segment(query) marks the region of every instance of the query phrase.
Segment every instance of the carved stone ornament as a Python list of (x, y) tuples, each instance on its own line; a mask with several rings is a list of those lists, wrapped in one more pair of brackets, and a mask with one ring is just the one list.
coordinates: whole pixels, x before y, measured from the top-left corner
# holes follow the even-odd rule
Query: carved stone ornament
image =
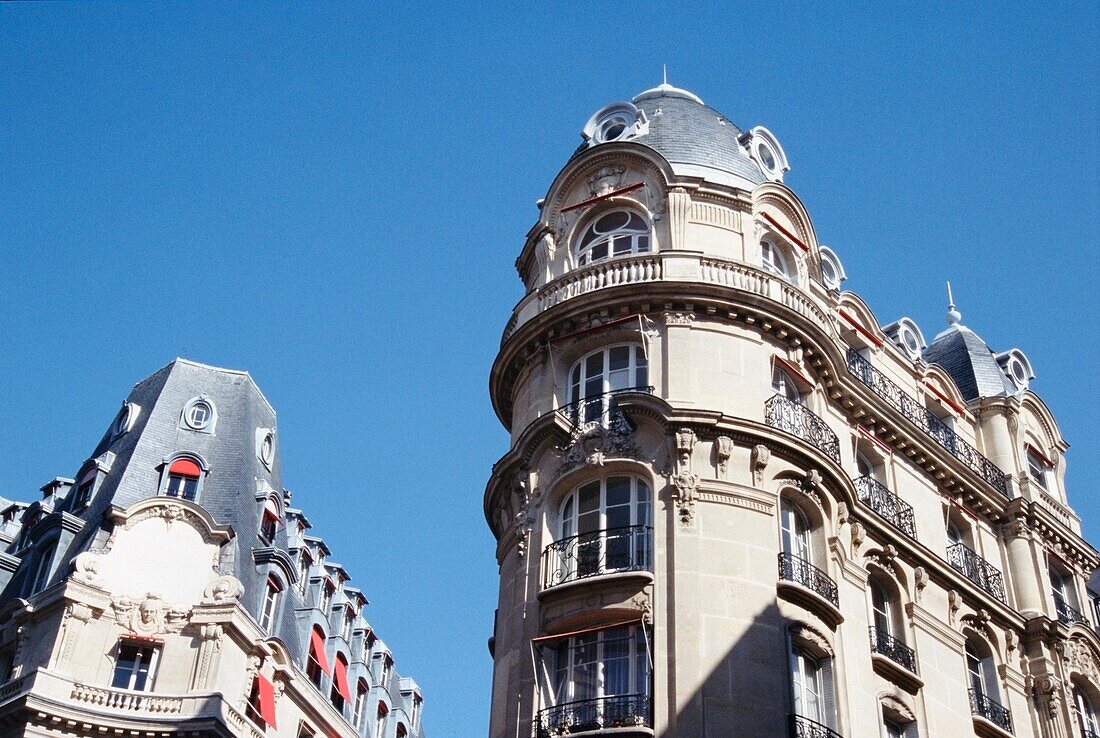
[(695, 446), (697, 441), (697, 437), (694, 431), (689, 428), (680, 428), (676, 433), (676, 444), (679, 463), (682, 467), (690, 468), (691, 462), (691, 455)]
[(733, 440), (727, 436), (719, 436), (715, 441), (714, 445), (717, 467), (720, 474), (725, 475), (734, 445)]
[(893, 544), (889, 544), (882, 549), (872, 554), (875, 561), (883, 568), (888, 569), (892, 568), (893, 563), (898, 555), (898, 551)]
[(556, 252), (556, 239), (552, 232), (546, 231), (539, 240), (536, 246), (536, 258), (539, 266), (542, 272), (543, 280), (547, 282), (552, 279), (552, 266)]
[(852, 521), (850, 526), (851, 534), (851, 547), (853, 559), (858, 557), (860, 548), (866, 539), (866, 532), (863, 524), (858, 521)]
[(753, 447), (751, 454), (751, 461), (753, 477), (756, 484), (761, 482), (763, 472), (770, 460), (770, 451), (766, 445), (758, 444)]
[(953, 626), (956, 624), (957, 614), (961, 606), (961, 599), (957, 591), (953, 589), (948, 592), (948, 623)]
[(792, 639), (804, 646), (808, 646), (811, 651), (817, 651), (815, 655), (821, 658), (830, 658), (834, 656), (834, 651), (828, 640), (822, 632), (804, 623), (793, 623), (789, 629)]
[(517, 552), (520, 558), (525, 557), (530, 538), (532, 526), (535, 520), (532, 495), (529, 489), (529, 479), (526, 470), (517, 470), (513, 476), (511, 488), (511, 497), (513, 501), (513, 510), (512, 521), (517, 542)]
[(602, 466), (608, 458), (637, 458), (638, 450), (631, 437), (633, 429), (621, 412), (613, 412), (606, 426), (598, 420), (576, 425), (571, 434), (569, 442), (558, 450), (562, 457), (562, 462), (558, 470), (559, 476), (581, 465)]
[(90, 585), (95, 585), (99, 583), (100, 577), (100, 567), (102, 559), (101, 554), (95, 553), (88, 551), (84, 551), (77, 555), (73, 561), (73, 579)]
[(1057, 718), (1059, 711), (1059, 703), (1061, 686), (1057, 678), (1049, 674), (1042, 674), (1034, 678), (1033, 688), (1036, 700), (1044, 711), (1047, 719), (1053, 720)]
[(623, 176), (627, 170), (623, 166), (604, 166), (588, 177), (587, 182), (590, 194), (594, 197), (601, 197), (622, 188)]
[(204, 590), (202, 604), (220, 604), (229, 602), (235, 599), (239, 596), (241, 589), (241, 584), (236, 578), (230, 575), (226, 575), (217, 578), (210, 582)]
[(837, 504), (837, 521), (839, 525), (843, 525), (849, 523), (850, 517), (848, 507), (844, 501), (839, 501)]
[(688, 326), (692, 325), (695, 319), (695, 314), (690, 312), (665, 312), (663, 317), (666, 326)]
[(630, 605), (635, 609), (642, 613), (642, 620), (647, 624), (652, 624), (652, 605), (648, 593), (644, 592), (637, 595), (630, 600)]
[(673, 488), (673, 496), (677, 504), (681, 522), (686, 525), (691, 523), (694, 517), (694, 508), (699, 479), (699, 475), (686, 472), (670, 474), (670, 483)]
[(991, 615), (985, 608), (980, 608), (977, 612), (972, 615), (963, 618), (964, 622), (969, 622), (974, 629), (980, 631), (985, 631), (990, 622)]
[(152, 635), (179, 632), (189, 620), (191, 608), (166, 604), (157, 594), (147, 593), (140, 601), (125, 596), (113, 599), (111, 604), (116, 618), (120, 625), (133, 633), (145, 635)]
[(1058, 642), (1056, 647), (1061, 656), (1065, 671), (1074, 671), (1088, 679), (1092, 684), (1100, 684), (1100, 671), (1097, 667), (1091, 648), (1084, 642), (1078, 638), (1074, 638)]
[(917, 566), (914, 570), (915, 592), (915, 599), (918, 604), (922, 601), (923, 593), (929, 582), (929, 576), (926, 569), (922, 566)]

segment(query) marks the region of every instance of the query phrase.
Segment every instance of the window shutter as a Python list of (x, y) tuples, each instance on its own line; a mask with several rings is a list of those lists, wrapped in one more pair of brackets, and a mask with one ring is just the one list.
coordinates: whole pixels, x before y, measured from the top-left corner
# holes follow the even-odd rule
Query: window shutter
[(262, 674), (257, 674), (256, 678), (258, 690), (259, 706), (259, 712), (264, 721), (272, 728), (277, 728), (276, 721), (274, 690), (273, 684)]
[(823, 722), (829, 727), (833, 729), (837, 729), (837, 717), (835, 693), (834, 666), (835, 659), (829, 658), (821, 662), (823, 698)]

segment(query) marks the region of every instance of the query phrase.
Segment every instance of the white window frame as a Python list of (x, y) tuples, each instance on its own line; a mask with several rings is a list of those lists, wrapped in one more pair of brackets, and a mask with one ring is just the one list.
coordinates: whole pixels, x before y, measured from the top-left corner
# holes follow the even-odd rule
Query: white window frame
[(275, 619), (283, 588), (280, 582), (272, 576), (269, 576), (265, 588), (264, 596), (261, 608), (259, 624), (260, 628), (266, 632), (271, 632)]
[[(599, 420), (603, 426), (608, 424), (613, 403), (610, 393), (635, 389), (642, 391), (648, 389), (649, 374), (648, 359), (645, 348), (641, 343), (629, 342), (613, 344), (586, 354), (573, 364), (568, 377), (569, 402), (574, 409), (575, 420), (580, 424)], [(621, 365), (624, 348), (626, 352), (626, 365)], [(616, 368), (611, 367), (613, 357), (616, 363)], [(593, 364), (598, 357), (599, 368)]]
[(998, 685), (995, 664), (991, 655), (982, 656), (972, 641), (967, 640), (964, 651), (966, 661), (968, 678), (968, 686), (996, 703), (1001, 704), (1000, 691)]
[[(648, 636), (643, 625), (628, 625), (581, 634), (562, 639), (552, 644), (552, 667), (544, 677), (549, 677), (549, 683), (543, 685), (542, 691), (544, 706), (549, 707), (577, 701), (597, 700), (603, 698), (639, 694), (652, 695), (652, 668), (649, 655)], [(613, 672), (612, 661), (626, 664), (616, 664), (626, 671)], [(614, 676), (623, 682), (616, 685), (608, 682)]]
[(768, 236), (760, 240), (761, 260), (762, 268), (766, 271), (779, 277), (793, 284), (797, 284), (797, 273), (789, 259), (786, 249), (774, 237)]
[[(130, 691), (152, 692), (160, 656), (160, 648), (156, 646), (120, 640), (117, 647), (115, 664), (112, 673), (112, 688), (121, 689), (126, 689)], [(138, 657), (132, 663), (126, 686), (115, 686), (118, 677), (123, 648), (132, 648), (136, 650)], [(136, 685), (142, 663), (149, 663), (144, 685), (138, 689)], [(140, 657), (144, 654), (148, 654), (148, 662), (143, 661)]]
[(36, 594), (44, 589), (48, 583), (53, 569), (54, 560), (57, 554), (58, 541), (52, 538), (50, 541), (40, 544), (41, 548), (35, 555), (35, 566), (27, 592), (28, 596)]
[[(557, 540), (562, 541), (580, 535), (573, 558), (559, 560), (559, 566), (570, 570), (558, 572), (560, 581), (568, 581), (578, 574), (589, 576), (592, 572), (582, 573), (578, 570), (582, 563), (598, 571), (606, 569), (609, 557), (623, 542), (632, 548), (628, 553), (632, 569), (640, 567), (649, 570), (653, 566), (650, 536), (624, 535), (619, 529), (653, 525), (653, 499), (652, 484), (637, 475), (613, 474), (580, 485), (564, 498), (559, 508)], [(625, 479), (629, 487), (627, 503), (608, 505), (608, 494), (612, 481), (618, 488)], [(625, 511), (627, 519), (621, 521), (624, 525), (611, 525), (610, 513), (619, 518)], [(590, 504), (595, 490), (595, 506), (582, 510), (583, 500)], [(593, 555), (586, 556), (586, 547)]]
[(780, 527), (782, 552), (794, 556), (812, 565), (814, 559), (812, 541), (812, 527), (808, 519), (798, 506), (782, 497), (780, 507)]
[(1081, 725), (1083, 734), (1085, 730), (1091, 731), (1091, 736), (1095, 736), (1100, 735), (1100, 721), (1098, 721), (1096, 712), (1091, 700), (1080, 686), (1074, 686), (1074, 705), (1079, 724)]
[(804, 401), (800, 388), (793, 377), (786, 371), (778, 366), (773, 366), (771, 387), (773, 392), (787, 400), (796, 404), (803, 405)]
[[(580, 267), (610, 259), (644, 253), (649, 253), (652, 249), (651, 225), (648, 218), (638, 209), (630, 207), (617, 207), (600, 212), (588, 222), (577, 238), (574, 250), (576, 265)], [(617, 213), (624, 213), (628, 215), (627, 222), (620, 227), (605, 231), (595, 231), (596, 226), (609, 216)], [(606, 254), (594, 258), (591, 253), (602, 246), (606, 248)], [(629, 227), (635, 218), (640, 220), (645, 228)], [(626, 249), (619, 248), (623, 244), (627, 245)]]
[(823, 725), (827, 724), (825, 702), (825, 682), (822, 665), (822, 659), (808, 653), (805, 649), (795, 645), (790, 649), (790, 664), (792, 699), (792, 711), (798, 715)]

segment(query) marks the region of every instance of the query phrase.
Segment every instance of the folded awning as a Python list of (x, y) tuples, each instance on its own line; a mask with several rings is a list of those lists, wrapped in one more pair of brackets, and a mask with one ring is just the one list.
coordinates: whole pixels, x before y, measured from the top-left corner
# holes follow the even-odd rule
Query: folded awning
[(314, 628), (311, 632), (311, 650), (315, 659), (323, 672), (326, 674), (331, 674), (331, 669), (327, 661), (325, 650), (325, 645), (323, 636), (318, 629)]
[(259, 711), (260, 715), (266, 724), (273, 728), (277, 728), (276, 721), (274, 690), (273, 684), (266, 677), (258, 673), (256, 677), (258, 690)]
[(334, 683), (338, 692), (345, 700), (350, 702), (352, 699), (347, 676), (347, 664), (342, 658), (338, 657), (335, 664)]

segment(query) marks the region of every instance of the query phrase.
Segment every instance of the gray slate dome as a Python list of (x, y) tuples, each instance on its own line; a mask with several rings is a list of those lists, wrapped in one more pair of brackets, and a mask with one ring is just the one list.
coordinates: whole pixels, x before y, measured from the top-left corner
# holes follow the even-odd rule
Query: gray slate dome
[(952, 303), (947, 314), (949, 327), (938, 335), (922, 354), (926, 362), (938, 364), (951, 376), (964, 398), (968, 401), (981, 397), (994, 397), (1014, 394), (1016, 390), (999, 364), (996, 356), (982, 338), (961, 323), (961, 315)]
[[(635, 132), (620, 139), (644, 145), (658, 152), (670, 163), (677, 174), (701, 177), (711, 181), (750, 189), (769, 180), (739, 141), (744, 132), (723, 114), (705, 104), (695, 95), (666, 83), (633, 97), (633, 104), (644, 112), (646, 123)], [(597, 140), (586, 140), (576, 154), (601, 143)], [(594, 115), (585, 132), (592, 127), (601, 112)]]

